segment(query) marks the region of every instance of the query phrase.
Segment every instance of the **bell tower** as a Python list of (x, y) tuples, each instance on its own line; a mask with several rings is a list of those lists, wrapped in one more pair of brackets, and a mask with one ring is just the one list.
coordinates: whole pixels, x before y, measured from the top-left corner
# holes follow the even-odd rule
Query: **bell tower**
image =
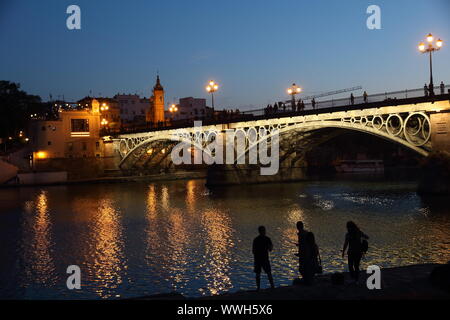
[(150, 109), (146, 115), (146, 121), (156, 124), (159, 122), (165, 122), (164, 113), (164, 90), (160, 82), (159, 74), (157, 76), (156, 83), (153, 89), (153, 94), (150, 101)]

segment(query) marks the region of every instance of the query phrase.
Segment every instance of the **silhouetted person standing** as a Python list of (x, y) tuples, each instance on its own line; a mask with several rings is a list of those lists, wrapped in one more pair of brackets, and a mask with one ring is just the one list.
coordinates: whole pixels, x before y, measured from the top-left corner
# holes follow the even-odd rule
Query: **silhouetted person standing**
[(256, 282), (258, 292), (260, 288), (261, 268), (265, 271), (268, 277), (271, 287), (274, 288), (274, 285), (269, 258), (269, 252), (273, 250), (273, 245), (271, 239), (266, 236), (266, 230), (264, 226), (260, 226), (258, 229), (259, 235), (254, 239), (253, 243), (252, 252), (254, 256), (254, 271), (256, 274)]
[(312, 107), (314, 110), (316, 106), (316, 102), (314, 98), (311, 100)]
[(425, 83), (424, 88), (424, 93), (427, 98), (428, 95), (428, 87)]
[(440, 92), (441, 96), (443, 94), (445, 94), (445, 86), (443, 82), (444, 81), (441, 81), (440, 88)]
[(302, 261), (302, 265), (304, 276), (304, 282), (306, 285), (310, 285), (313, 283), (315, 272), (316, 274), (319, 265), (318, 261), (318, 257), (319, 253), (317, 243), (316, 245), (314, 234), (311, 232), (307, 232), (305, 238), (305, 244), (303, 250), (301, 254)]
[(305, 279), (305, 269), (304, 264), (305, 266), (305, 258), (304, 260), (306, 249), (306, 236), (308, 233), (308, 231), (304, 229), (304, 225), (302, 221), (297, 221), (296, 225), (298, 232), (297, 231), (298, 240), (297, 244), (298, 248), (299, 266), (299, 271), (303, 279)]
[(351, 93), (350, 98), (351, 105), (354, 105), (354, 97), (353, 93)]
[(367, 103), (368, 101), (368, 95), (366, 91), (364, 91), (363, 95), (364, 103)]
[(348, 221), (346, 225), (347, 229), (344, 245), (342, 253), (343, 258), (348, 246), (348, 265), (351, 277), (355, 283), (358, 281), (359, 273), (359, 267), (363, 252), (362, 251), (362, 238), (366, 239), (370, 238), (365, 234), (363, 233), (353, 221)]

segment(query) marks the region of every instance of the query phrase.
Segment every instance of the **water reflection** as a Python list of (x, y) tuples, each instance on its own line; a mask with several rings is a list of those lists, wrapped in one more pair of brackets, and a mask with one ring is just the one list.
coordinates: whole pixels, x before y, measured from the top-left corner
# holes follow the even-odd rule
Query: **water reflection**
[(57, 279), (53, 254), (52, 227), (49, 211), (48, 195), (46, 191), (41, 191), (33, 201), (26, 201), (24, 207), (25, 212), (23, 230), (23, 241), (22, 245), (23, 251), (23, 258), (26, 278), (25, 282), (25, 286), (32, 284), (39, 284), (47, 286), (53, 285)]
[[(344, 237), (346, 220), (354, 220), (371, 237), (369, 252), (364, 262), (384, 266), (405, 265), (414, 263), (447, 262), (450, 258), (450, 210), (447, 205), (448, 200), (421, 199), (409, 185), (378, 183), (329, 182), (256, 185), (226, 188), (222, 191), (207, 190), (202, 180), (146, 183), (31, 188), (5, 206), (0, 206), (0, 234), (8, 235), (11, 216), (20, 221), (20, 229), (15, 237), (19, 240), (5, 242), (10, 251), (0, 251), (0, 261), (6, 261), (10, 256), (3, 252), (17, 252), (20, 262), (12, 260), (0, 275), (0, 283), (8, 283), (8, 289), (0, 288), (0, 296), (43, 298), (90, 298), (133, 297), (176, 290), (188, 296), (219, 293), (229, 290), (254, 288), (251, 246), (259, 225), (265, 225), (274, 244), (271, 260), (276, 284), (289, 284), (297, 273), (295, 221), (303, 220), (307, 228), (315, 233), (326, 272), (342, 271), (346, 266), (339, 253)], [(82, 270), (82, 291), (69, 292), (65, 286), (65, 271), (68, 264), (78, 264)], [(8, 199), (8, 192), (0, 191), (0, 199)], [(4, 281), (20, 274), (20, 281)]]
[(97, 282), (97, 293), (101, 298), (108, 298), (114, 295), (114, 290), (120, 286), (123, 280), (123, 272), (126, 267), (126, 263), (123, 252), (123, 241), (121, 221), (121, 217), (116, 205), (111, 198), (102, 198), (98, 203), (98, 207), (93, 216), (91, 235), (93, 246), (93, 259), (91, 267), (91, 272), (93, 272), (94, 281)]
[(234, 244), (232, 236), (233, 234), (232, 223), (229, 214), (226, 213), (219, 210), (206, 210), (202, 217), (202, 226), (206, 236), (205, 241), (205, 254), (203, 259), (205, 267), (204, 276), (207, 281), (207, 289), (209, 290), (208, 294), (216, 294), (230, 289), (232, 285), (230, 278), (230, 264), (233, 256), (232, 251)]
[(196, 193), (199, 193), (198, 188), (196, 188), (196, 182), (193, 180), (191, 180), (186, 183), (186, 195), (185, 199), (186, 207), (188, 213), (192, 213), (195, 211)]

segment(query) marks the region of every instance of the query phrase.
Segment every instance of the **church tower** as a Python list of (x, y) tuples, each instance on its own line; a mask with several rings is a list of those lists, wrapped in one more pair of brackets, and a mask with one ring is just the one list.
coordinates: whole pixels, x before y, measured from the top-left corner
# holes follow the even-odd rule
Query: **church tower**
[(164, 90), (160, 82), (159, 74), (157, 76), (156, 84), (153, 89), (153, 94), (150, 100), (150, 109), (146, 115), (146, 121), (155, 124), (159, 122), (165, 122), (164, 113)]

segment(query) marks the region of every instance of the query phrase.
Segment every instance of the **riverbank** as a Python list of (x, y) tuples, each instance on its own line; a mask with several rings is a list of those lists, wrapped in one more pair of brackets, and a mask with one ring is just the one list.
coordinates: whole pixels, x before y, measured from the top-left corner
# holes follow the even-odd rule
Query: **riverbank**
[[(381, 289), (369, 290), (366, 285), (366, 281), (368, 276), (365, 272), (361, 272), (360, 284), (353, 284), (349, 283), (350, 277), (348, 272), (344, 273), (345, 280), (345, 284), (341, 285), (334, 285), (331, 281), (331, 274), (326, 274), (318, 276), (313, 286), (295, 285), (278, 287), (274, 289), (265, 289), (258, 292), (253, 290), (247, 291), (241, 291), (212, 296), (191, 299), (185, 297), (180, 294), (174, 293), (138, 298), (140, 300), (180, 300), (184, 299), (193, 300), (398, 300), (439, 299), (450, 300), (450, 292), (447, 292), (432, 285), (429, 278), (432, 271), (438, 264), (422, 264), (399, 267), (385, 268), (381, 269)], [(262, 277), (262, 285), (266, 284), (266, 278), (264, 274)]]
[(105, 177), (86, 179), (69, 180), (65, 181), (47, 183), (31, 184), (0, 184), (0, 188), (36, 187), (43, 186), (73, 185), (82, 184), (90, 184), (113, 183), (123, 183), (130, 182), (149, 181), (147, 182), (160, 181), (187, 180), (188, 179), (206, 179), (206, 173), (201, 171), (195, 172), (185, 172), (165, 173), (150, 175), (126, 176), (109, 177)]

